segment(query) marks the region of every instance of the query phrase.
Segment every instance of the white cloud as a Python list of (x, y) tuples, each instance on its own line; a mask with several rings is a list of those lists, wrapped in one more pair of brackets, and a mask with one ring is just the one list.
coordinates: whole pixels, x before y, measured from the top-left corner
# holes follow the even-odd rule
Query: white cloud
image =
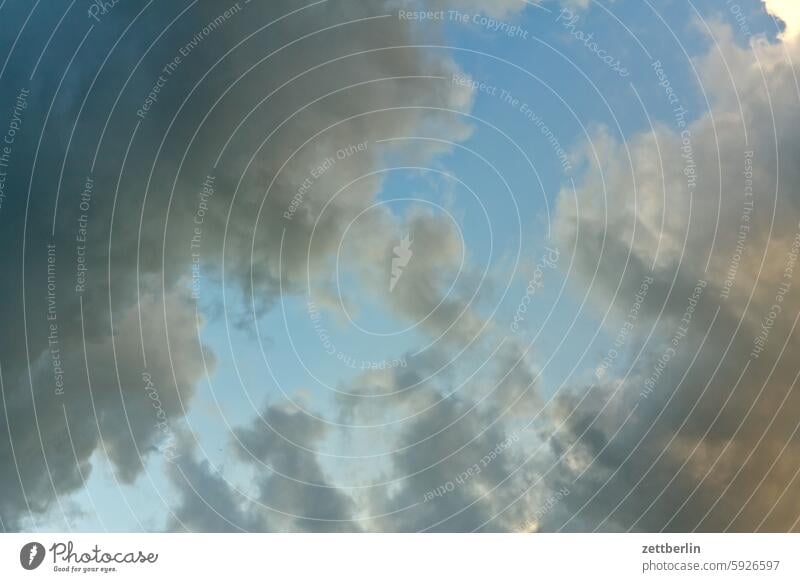
[(800, 34), (800, 4), (795, 0), (763, 0), (765, 8), (769, 13), (783, 21), (785, 25), (785, 28), (780, 37), (787, 41), (794, 41)]

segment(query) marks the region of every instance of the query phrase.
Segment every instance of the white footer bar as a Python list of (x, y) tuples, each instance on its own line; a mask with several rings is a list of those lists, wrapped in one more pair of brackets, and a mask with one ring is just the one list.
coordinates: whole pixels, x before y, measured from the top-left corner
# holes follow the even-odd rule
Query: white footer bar
[(380, 582), (523, 580), (547, 579), (590, 580), (787, 580), (800, 581), (800, 534), (791, 534), (316, 534), (0, 534), (0, 580), (183, 580), (195, 575), (204, 580), (302, 580), (321, 579)]

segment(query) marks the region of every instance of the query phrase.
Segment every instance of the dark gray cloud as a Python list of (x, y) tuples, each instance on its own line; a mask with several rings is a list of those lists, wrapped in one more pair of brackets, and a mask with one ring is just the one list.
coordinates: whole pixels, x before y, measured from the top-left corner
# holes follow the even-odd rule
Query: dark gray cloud
[(237, 431), (237, 458), (242, 465), (252, 468), (255, 479), (256, 496), (249, 495), (212, 470), (208, 462), (195, 460), (191, 453), (173, 465), (169, 475), (179, 489), (181, 501), (168, 528), (172, 530), (205, 531), (305, 531), (323, 532), (358, 531), (353, 500), (328, 481), (312, 449), (325, 436), (327, 429), (324, 423), (297, 409), (273, 406), (265, 409), (252, 425)]
[[(237, 455), (244, 466), (253, 468), (255, 495), (248, 495), (240, 488), (192, 460), (183, 475), (173, 469), (172, 476), (183, 500), (172, 528), (187, 527), (192, 530), (305, 531), (504, 531), (528, 522), (543, 490), (527, 491), (535, 469), (524, 467), (525, 453), (538, 436), (514, 420), (502, 398), (491, 398), (483, 405), (463, 394), (444, 394), (445, 383), (430, 379), (423, 359), (418, 368), (366, 373), (346, 388), (353, 395), (340, 398), (342, 414), (349, 424), (337, 428), (296, 408), (278, 405), (267, 407), (251, 425), (237, 432)], [(361, 458), (351, 456), (359, 448), (347, 446), (350, 456), (321, 460), (321, 442), (336, 432), (345, 433), (345, 442), (373, 443)], [(480, 382), (487, 392), (505, 390), (500, 377)], [(387, 412), (407, 416), (400, 424), (380, 425)], [(528, 389), (535, 390), (535, 377), (529, 374), (525, 379)], [(373, 405), (376, 390), (383, 390), (387, 396)], [(519, 503), (509, 515), (500, 515), (507, 506)], [(334, 478), (322, 467), (336, 467)]]
[[(80, 489), (90, 474), (92, 453), (108, 454), (122, 483), (132, 483), (165, 436), (154, 420), (142, 374), (156, 387), (166, 417), (178, 423), (192, 402), (193, 384), (213, 368), (214, 357), (200, 346), (195, 319), (196, 294), (190, 297), (192, 265), (199, 263), (206, 281), (229, 280), (247, 301), (232, 309), (247, 313), (252, 299), (258, 309), (270, 308), (279, 294), (303, 291), (307, 268), (316, 273), (330, 259), (347, 224), (374, 199), (382, 178), (369, 176), (385, 153), (406, 162), (427, 160), (443, 147), (377, 146), (376, 139), (433, 133), (457, 141), (469, 136), (470, 128), (457, 113), (471, 107), (471, 92), (448, 81), (457, 68), (447, 55), (413, 47), (415, 41), (436, 38), (437, 31), (397, 25), (394, 2), (325, 2), (302, 9), (288, 2), (220, 5), (208, 2), (156, 10), (123, 3), (92, 20), (79, 11), (70, 13), (38, 66), (40, 32), (56, 23), (33, 20), (4, 71), (4, 106), (15, 107), (18, 87), (25, 100), (0, 214), (5, 272), (14, 274), (0, 283), (6, 317), (0, 339), (4, 402), (0, 430), (11, 435), (0, 444), (1, 466), (20, 469), (5, 471), (0, 481), (3, 528), (36, 527), (35, 516), (58, 508), (58, 499)], [(337, 162), (318, 183), (313, 174), (329, 157)], [(8, 7), (8, 22), (25, 21), (22, 7)], [(288, 485), (265, 484), (265, 493), (289, 494)], [(85, 30), (95, 25), (74, 61), (82, 37), (67, 31)], [(185, 459), (188, 474), (200, 474), (204, 468)], [(64, 409), (76, 448), (68, 447)]]

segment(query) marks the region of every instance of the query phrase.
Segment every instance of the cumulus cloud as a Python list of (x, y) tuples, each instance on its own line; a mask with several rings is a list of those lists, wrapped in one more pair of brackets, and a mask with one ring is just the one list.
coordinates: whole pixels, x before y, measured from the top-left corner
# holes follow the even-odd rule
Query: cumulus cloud
[(350, 497), (328, 481), (315, 453), (310, 448), (324, 438), (328, 429), (321, 421), (291, 405), (268, 406), (251, 426), (240, 429), (236, 436), (238, 459), (242, 465), (252, 467), (255, 478), (256, 496), (249, 496), (219, 475), (213, 473), (207, 462), (195, 460), (191, 455), (171, 466), (170, 476), (179, 489), (181, 501), (169, 528), (196, 531), (312, 531), (320, 532), (358, 531), (353, 503)]
[[(514, 421), (514, 412), (526, 412), (518, 403), (534, 397), (536, 374), (521, 363), (516, 371), (503, 370), (476, 383), (487, 402), (481, 403), (472, 389), (447, 394), (451, 376), (432, 378), (430, 366), (442, 364), (440, 357), (418, 358), (410, 368), (363, 373), (345, 387), (349, 392), (338, 399), (342, 424), (320, 419), (290, 404), (269, 405), (251, 424), (237, 432), (235, 446), (240, 463), (254, 470), (256, 494), (246, 495), (242, 486), (225, 480), (194, 459), (177, 464), (170, 474), (183, 499), (170, 529), (276, 531), (509, 531), (533, 520), (534, 512), (544, 504), (544, 489), (528, 490), (538, 467), (525, 465), (525, 452), (540, 444), (537, 433)], [(320, 456), (323, 440), (336, 435), (346, 444), (342, 452), (326, 452), (327, 459)], [(336, 479), (323, 468), (326, 464), (336, 468)], [(514, 511), (504, 513), (513, 504)]]
[(797, 421), (789, 412), (797, 399), (796, 370), (790, 355), (798, 348), (794, 317), (800, 307), (792, 293), (799, 215), (796, 201), (800, 178), (791, 160), (797, 156), (798, 99), (787, 51), (796, 59), (794, 44), (769, 44), (758, 38), (745, 48), (737, 45), (726, 27), (713, 29), (721, 49), (699, 59), (697, 64), (713, 109), (681, 128), (665, 123), (622, 142), (601, 129), (584, 155), (588, 167), (576, 200), (565, 190), (560, 197), (557, 222), (561, 240), (577, 242), (577, 272), (600, 310), (610, 305), (621, 314), (645, 277), (653, 277), (652, 289), (643, 305), (634, 343), (644, 346), (622, 375), (560, 395), (557, 417), (569, 428), (552, 439), (554, 452), (577, 454), (583, 461), (558, 472), (577, 480), (573, 494), (543, 524), (544, 529), (741, 530), (796, 530), (798, 513), (789, 507), (788, 499), (796, 495)]
[[(214, 358), (198, 343), (196, 314), (187, 293), (175, 291), (166, 296), (151, 292), (142, 296), (139, 305), (118, 314), (113, 336), (85, 338), (65, 336), (32, 357), (30, 372), (12, 375), (13, 365), (3, 369), (4, 428), (10, 435), (0, 449), (6, 470), (0, 482), (2, 490), (2, 521), (7, 529), (36, 528), (38, 515), (48, 512), (65, 528), (71, 527), (68, 516), (63, 512), (68, 494), (83, 487), (92, 474), (91, 456), (97, 451), (111, 459), (119, 483), (132, 483), (142, 470), (145, 459), (155, 454), (166, 463), (175, 459), (175, 436), (193, 392), (195, 382), (214, 367)], [(28, 322), (46, 329), (47, 323), (37, 311)], [(147, 337), (148, 362), (142, 360), (142, 335)]]
[[(247, 300), (240, 311), (269, 308), (280, 293), (300, 292), (309, 266), (313, 273), (330, 258), (347, 223), (373, 200), (382, 178), (370, 175), (383, 154), (376, 139), (438, 131), (457, 141), (469, 135), (470, 127), (457, 115), (471, 106), (471, 92), (448, 81), (458, 67), (443, 53), (435, 56), (412, 46), (412, 27), (400, 26), (384, 1), (328, 3), (299, 10), (289, 2), (241, 5), (234, 11), (205, 2), (182, 14), (176, 6), (155, 15), (124, 4), (105, 14), (87, 41), (95, 48), (61, 77), (66, 63), (54, 58), (43, 59), (30, 85), (5, 191), (16, 193), (3, 201), (1, 238), (5, 248), (25, 251), (4, 254), (4, 271), (21, 275), (4, 278), (0, 286), (8, 315), (0, 335), (5, 414), (0, 417), (0, 431), (12, 434), (0, 447), (3, 467), (19, 467), (1, 478), (3, 527), (16, 530), (23, 519), (52, 509), (57, 499), (79, 489), (90, 472), (93, 452), (108, 453), (123, 483), (132, 483), (161, 441), (141, 373), (147, 371), (168, 417), (179, 419), (191, 405), (193, 386), (213, 365), (213, 356), (201, 348), (194, 315), (199, 289), (190, 297), (192, 267), (206, 282), (226, 277)], [(39, 54), (22, 50), (7, 69), (8, 85), (24, 87)], [(425, 160), (442, 148), (387, 146), (384, 153), (406, 160)], [(74, 422), (75, 453), (65, 437), (64, 406), (67, 416), (97, 414), (98, 423)], [(330, 157), (337, 163), (325, 171), (324, 187), (313, 174)], [(53, 107), (46, 128), (36, 126), (54, 95)], [(138, 34), (119, 36), (135, 17)], [(64, 378), (54, 376), (54, 345)], [(163, 43), (152, 40), (174, 18)], [(64, 380), (64, 396), (54, 394), (54, 382)], [(19, 97), (4, 90), (4, 97), (12, 107)], [(11, 6), (10, 22), (22, 9)], [(79, 273), (77, 258), (89, 271)], [(57, 37), (53, 47), (69, 41)]]

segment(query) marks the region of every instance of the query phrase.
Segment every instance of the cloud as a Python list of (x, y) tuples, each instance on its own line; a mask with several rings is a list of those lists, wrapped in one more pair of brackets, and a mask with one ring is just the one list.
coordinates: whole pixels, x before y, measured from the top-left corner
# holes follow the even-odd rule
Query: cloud
[[(57, 54), (69, 54), (71, 38), (57, 37), (30, 84), (27, 80), (40, 52), (20, 49), (6, 72), (4, 87), (30, 87), (5, 189), (0, 239), (6, 249), (25, 249), (4, 254), (2, 268), (11, 275), (0, 282), (6, 315), (0, 339), (5, 414), (0, 415), (1, 444), (0, 464), (13, 469), (0, 478), (0, 514), (5, 528), (36, 527), (36, 518), (82, 487), (96, 452), (109, 453), (121, 483), (133, 483), (162, 441), (141, 375), (148, 370), (167, 416), (179, 420), (191, 405), (194, 384), (213, 366), (214, 357), (200, 346), (195, 321), (195, 302), (216, 305), (215, 283), (225, 276), (239, 299), (231, 311), (249, 312), (252, 300), (262, 314), (281, 293), (301, 293), (309, 265), (313, 273), (329, 260), (347, 223), (375, 199), (382, 178), (371, 175), (385, 155), (418, 162), (442, 151), (441, 147), (379, 146), (376, 139), (440, 131), (457, 141), (471, 134), (459, 113), (471, 107), (471, 92), (448, 81), (458, 67), (443, 53), (436, 55), (411, 46), (417, 32), (398, 24), (387, 3), (378, 0), (356, 3), (326, 3), (300, 10), (290, 1), (239, 5), (235, 11), (205, 2), (184, 13), (176, 6), (154, 14), (122, 3), (104, 15), (85, 42), (93, 48), (67, 71)], [(337, 161), (319, 182), (302, 194), (291, 219), (285, 217), (299, 191), (328, 157)], [(54, 396), (54, 344), (64, 383), (64, 397)], [(64, 405), (75, 442), (74, 453), (65, 437)], [(190, 296), (193, 268), (205, 283)], [(95, 405), (89, 398), (84, 339)], [(204, 465), (187, 463), (187, 472), (201, 473)], [(37, 126), (53, 100), (46, 128)], [(57, 345), (51, 335), (50, 324), (57, 325)], [(78, 255), (88, 270), (81, 278)], [(17, 102), (8, 89), (3, 102)], [(96, 414), (99, 427), (84, 420)], [(335, 200), (332, 194), (352, 182)], [(164, 30), (163, 43), (153, 41)]]
[(781, 38), (787, 41), (794, 41), (800, 33), (800, 6), (791, 0), (763, 0), (764, 6), (767, 12), (783, 21), (785, 27), (781, 34)]
[[(513, 418), (523, 394), (504, 395), (510, 383), (521, 383), (534, 394), (535, 376), (516, 371), (516, 379), (507, 378), (507, 369), (477, 383), (487, 402), (477, 402), (471, 390), (446, 395), (447, 380), (429, 377), (425, 358), (419, 358), (411, 368), (363, 373), (346, 386), (349, 396), (340, 396), (341, 423), (321, 418), (287, 403), (269, 406), (248, 426), (237, 430), (235, 444), (239, 466), (250, 467), (254, 476), (255, 495), (245, 495), (243, 487), (214, 474), (207, 465), (189, 458), (176, 464), (169, 475), (180, 493), (179, 510), (167, 529), (274, 531), (508, 531), (532, 519), (533, 511), (544, 503), (541, 490), (527, 491), (536, 467), (524, 467), (525, 452), (538, 437)], [(401, 422), (382, 424), (387, 415), (404, 415)], [(344, 443), (341, 452), (330, 450), (331, 441)], [(335, 467), (335, 478), (323, 466)], [(441, 362), (433, 356), (427, 364)], [(503, 512), (513, 504), (514, 511)]]
[(248, 427), (240, 429), (236, 436), (238, 458), (241, 465), (252, 467), (257, 495), (250, 497), (218, 474), (214, 474), (207, 462), (197, 460), (190, 455), (173, 466), (169, 474), (180, 493), (180, 502), (168, 530), (187, 529), (191, 531), (276, 531), (289, 532), (304, 531), (327, 532), (360, 530), (355, 521), (353, 503), (349, 496), (329, 483), (315, 455), (310, 449), (324, 437), (327, 429), (323, 423), (296, 408), (287, 406), (270, 406)]
[(593, 529), (783, 531), (796, 529), (798, 516), (787, 500), (797, 495), (796, 469), (798, 454), (797, 421), (789, 411), (797, 405), (796, 370), (790, 355), (798, 348), (794, 317), (800, 307), (795, 296), (794, 250), (800, 224), (797, 200), (800, 176), (791, 160), (798, 156), (797, 124), (800, 113), (792, 70), (784, 51), (796, 58), (796, 44), (769, 44), (758, 38), (748, 48), (736, 45), (727, 27), (713, 28), (720, 48), (696, 61), (713, 109), (682, 129), (665, 123), (622, 142), (601, 129), (583, 153), (588, 169), (578, 190), (577, 204), (571, 191), (560, 193), (556, 228), (565, 247), (576, 242), (576, 280), (585, 285), (601, 314), (609, 305), (617, 315), (608, 327), (615, 330), (645, 276), (655, 280), (642, 308), (627, 368), (594, 386), (575, 385), (560, 397), (555, 421), (565, 423), (566, 430), (553, 435), (551, 445), (556, 455), (577, 455), (581, 462), (559, 467), (560, 479), (577, 480), (573, 493), (543, 521), (542, 529), (589, 530)]
[[(68, 342), (62, 340), (32, 358), (30, 377), (25, 373), (13, 377), (5, 367), (3, 377), (4, 428), (11, 436), (0, 444), (0, 454), (7, 469), (0, 480), (2, 518), (5, 529), (36, 528), (38, 515), (49, 512), (65, 528), (69, 527), (68, 515), (61, 513), (70, 493), (84, 486), (92, 471), (91, 457), (97, 451), (111, 459), (119, 484), (132, 483), (143, 468), (144, 459), (156, 453), (165, 461), (173, 460), (175, 432), (185, 413), (184, 405), (191, 401), (195, 382), (214, 368), (214, 358), (198, 342), (194, 307), (187, 294), (176, 291), (165, 297), (153, 292), (141, 297), (141, 328), (138, 308), (132, 307), (119, 315), (113, 336), (86, 339), (85, 347), (80, 337)], [(142, 363), (141, 334), (147, 337), (148, 361)], [(63, 391), (58, 391), (55, 375), (62, 372), (64, 380)], [(47, 325), (32, 316), (31, 320), (45, 330)]]
[[(266, 406), (252, 423), (236, 431), (234, 441), (238, 466), (252, 468), (254, 493), (245, 496), (242, 485), (224, 482), (205, 467), (193, 467), (189, 480), (173, 471), (172, 480), (182, 495), (180, 519), (167, 527), (228, 529), (218, 514), (231, 515), (236, 528), (261, 531), (419, 531), (511, 530), (529, 519), (525, 504), (540, 508), (542, 491), (527, 491), (533, 467), (518, 470), (539, 435), (525, 424), (541, 408), (537, 371), (531, 352), (516, 339), (509, 338), (479, 309), (475, 294), (491, 303), (493, 291), (484, 289), (481, 277), (457, 274), (464, 250), (454, 224), (427, 211), (422, 204), (410, 204), (405, 215), (393, 215), (380, 206), (372, 219), (353, 224), (338, 256), (343, 269), (353, 270), (360, 297), (371, 296), (381, 310), (409, 323), (419, 322), (419, 341), (433, 344), (418, 353), (404, 353), (404, 366), (363, 371), (336, 386), (334, 404), (324, 415), (307, 405), (301, 396)], [(413, 255), (394, 291), (389, 291), (392, 249), (405, 231), (413, 238)], [(210, 489), (207, 509), (200, 493)], [(503, 512), (511, 504), (515, 511)]]

